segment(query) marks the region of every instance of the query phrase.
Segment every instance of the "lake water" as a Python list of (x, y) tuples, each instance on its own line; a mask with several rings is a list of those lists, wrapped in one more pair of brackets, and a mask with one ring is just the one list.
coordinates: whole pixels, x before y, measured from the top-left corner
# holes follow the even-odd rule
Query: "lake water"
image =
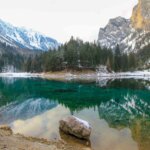
[[(51, 139), (62, 139), (72, 144), (85, 144), (92, 147), (95, 150), (150, 150), (150, 81), (146, 80), (125, 79), (93, 81), (70, 81), (66, 82), (58, 81), (52, 81), (35, 78), (0, 78), (0, 124), (9, 124), (15, 133), (21, 133), (25, 135), (34, 136)], [(59, 131), (59, 120), (64, 117), (71, 114), (74, 115), (89, 122), (92, 127), (92, 134), (89, 142), (77, 140), (74, 137), (68, 136)]]

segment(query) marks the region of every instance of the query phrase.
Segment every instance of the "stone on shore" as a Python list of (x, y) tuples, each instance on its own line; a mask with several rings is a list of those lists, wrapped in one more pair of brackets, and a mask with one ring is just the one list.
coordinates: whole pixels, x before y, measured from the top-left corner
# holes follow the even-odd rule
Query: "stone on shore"
[(82, 139), (89, 139), (91, 132), (91, 127), (87, 121), (85, 121), (73, 116), (70, 116), (65, 118), (61, 120), (60, 119), (59, 126), (60, 130), (61, 130), (67, 134), (70, 134)]
[(13, 133), (10, 127), (6, 125), (0, 125), (0, 136), (9, 136), (13, 134)]

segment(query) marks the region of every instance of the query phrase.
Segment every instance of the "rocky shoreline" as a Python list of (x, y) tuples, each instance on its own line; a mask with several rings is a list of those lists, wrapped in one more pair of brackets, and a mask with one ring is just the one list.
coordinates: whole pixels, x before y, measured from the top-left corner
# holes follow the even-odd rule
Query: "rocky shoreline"
[(23, 135), (19, 134), (14, 134), (10, 127), (6, 126), (1, 126), (0, 129), (0, 150), (90, 150), (92, 149), (86, 146), (81, 145), (80, 147), (78, 144), (78, 146), (66, 143), (65, 141), (61, 140), (55, 141), (51, 141), (46, 139), (42, 139), (34, 137), (27, 137)]

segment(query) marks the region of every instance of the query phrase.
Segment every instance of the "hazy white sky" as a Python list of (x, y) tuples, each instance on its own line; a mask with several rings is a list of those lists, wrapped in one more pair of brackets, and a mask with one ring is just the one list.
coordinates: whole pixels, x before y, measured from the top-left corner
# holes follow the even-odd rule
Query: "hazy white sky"
[(71, 36), (78, 37), (86, 41), (93, 41), (97, 39), (99, 28), (105, 26), (109, 19), (119, 16), (123, 16), (127, 18), (131, 17), (132, 7), (136, 4), (138, 0), (0, 0), (0, 18), (15, 25), (20, 26), (24, 26), (41, 32), (53, 38), (54, 38), (60, 42), (64, 42), (70, 39)]

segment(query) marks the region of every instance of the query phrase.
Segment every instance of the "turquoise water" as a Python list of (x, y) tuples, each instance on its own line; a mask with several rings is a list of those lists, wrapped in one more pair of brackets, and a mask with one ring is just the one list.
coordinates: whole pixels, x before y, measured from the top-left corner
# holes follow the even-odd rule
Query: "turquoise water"
[[(52, 139), (62, 139), (72, 143), (73, 140), (60, 133), (58, 127), (58, 123), (60, 119), (71, 114), (88, 121), (93, 128), (89, 146), (90, 146), (96, 150), (145, 150), (149, 150), (150, 144), (150, 90), (149, 92), (150, 82), (145, 80), (136, 80), (132, 79), (112, 80), (90, 81), (70, 81), (66, 82), (43, 80), (45, 79), (30, 78), (26, 79), (22, 78), (0, 78), (0, 124), (8, 124), (11, 126), (15, 133), (24, 133), (22, 134)], [(74, 144), (83, 143), (75, 140)]]

